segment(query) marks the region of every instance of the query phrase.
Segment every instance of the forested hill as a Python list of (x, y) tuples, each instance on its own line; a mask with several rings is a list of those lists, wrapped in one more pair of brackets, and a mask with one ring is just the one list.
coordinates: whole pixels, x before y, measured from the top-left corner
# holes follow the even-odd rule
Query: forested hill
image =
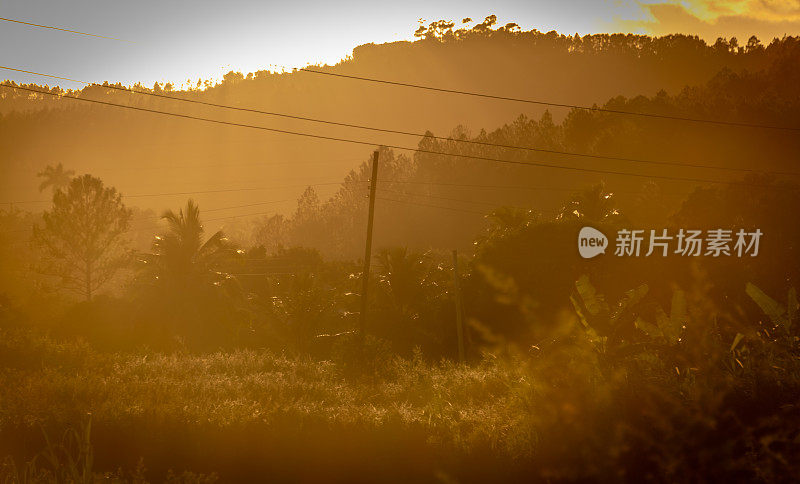
[[(455, 30), (451, 24), (437, 23), (419, 30), (420, 41), (357, 46), (352, 57), (335, 66), (319, 68), (330, 72), (569, 104), (623, 106), (627, 109), (676, 110), (677, 114), (779, 124), (796, 121), (797, 73), (800, 45), (797, 38), (786, 38), (764, 45), (757, 41), (721, 40), (710, 46), (695, 37), (678, 35), (655, 38), (637, 35), (592, 35), (580, 37), (494, 26), (491, 18), (469, 30)], [(3, 200), (26, 201), (46, 198), (38, 193), (35, 174), (47, 165), (60, 162), (79, 173), (93, 173), (126, 194), (173, 193), (177, 195), (138, 198), (128, 203), (157, 210), (182, 204), (189, 192), (264, 187), (271, 189), (193, 195), (204, 209), (276, 200), (263, 210), (294, 210), (296, 198), (307, 184), (324, 184), (315, 188), (323, 201), (337, 190), (336, 183), (370, 156), (371, 147), (218, 125), (115, 108), (3, 89), (0, 105), (0, 192)], [(447, 94), (296, 71), (288, 73), (229, 73), (223, 82), (178, 92), (171, 86), (154, 86), (149, 90), (224, 104), (417, 133), (482, 137), (520, 117), (539, 121), (546, 106)], [(262, 126), (382, 144), (416, 147), (423, 139), (193, 105), (94, 86), (77, 93), (81, 97)], [(578, 151), (624, 153), (649, 157), (666, 155), (642, 142), (632, 147), (610, 134), (635, 132), (641, 120), (620, 118), (613, 127), (596, 123), (577, 129), (583, 118), (572, 116), (569, 140), (547, 140)], [(682, 146), (671, 142), (669, 155), (688, 162), (706, 155), (714, 146), (723, 148), (710, 162), (746, 166), (750, 161), (717, 130), (707, 143)], [(748, 146), (744, 153), (769, 153), (770, 133), (757, 132), (755, 138), (736, 132), (732, 137)], [(548, 171), (540, 182), (569, 188), (587, 182), (573, 173)], [(664, 123), (647, 126), (651, 133), (642, 139), (658, 141), (657, 129), (674, 129)], [(570, 110), (551, 107), (552, 122), (559, 125)], [(523, 143), (542, 141), (518, 132), (513, 137)], [(780, 92), (781, 106), (769, 101), (769, 92)], [(705, 138), (705, 132), (691, 126), (682, 128)], [(675, 141), (686, 133), (681, 130), (664, 138)], [(766, 165), (784, 164), (785, 155), (779, 160), (763, 160)], [(35, 212), (46, 204), (20, 205)], [(715, 95), (713, 103), (697, 97)], [(557, 203), (555, 196), (540, 203)]]
[[(765, 46), (756, 37), (746, 41), (720, 39), (712, 46), (694, 36), (676, 35), (657, 37), (629, 34), (562, 35), (556, 32), (523, 31), (507, 27), (493, 28), (489, 20), (469, 30), (455, 30), (439, 23), (419, 32), (420, 41), (362, 45), (355, 48), (351, 57), (325, 69), (331, 72), (360, 75), (436, 86), (577, 104), (601, 103), (613, 96), (650, 95), (661, 89), (674, 92), (688, 85), (703, 84), (722, 69), (757, 71), (772, 65), (776, 59), (797, 54), (797, 40), (793, 38), (775, 39)], [(283, 73), (260, 72), (245, 74), (230, 71), (221, 83), (213, 85), (204, 80), (191, 88), (191, 95), (210, 100), (228, 100), (248, 105), (270, 102), (271, 106), (286, 108), (312, 108), (321, 112), (361, 109), (381, 114), (384, 107), (403, 108), (393, 115), (417, 124), (419, 118), (407, 116), (415, 112), (404, 101), (405, 95), (381, 96), (381, 104), (371, 110), (367, 99), (362, 98), (366, 85), (348, 80), (336, 83), (303, 72)], [(24, 92), (4, 92), (0, 111), (39, 109), (61, 104), (46, 96), (33, 97)], [(462, 102), (438, 105), (427, 100), (428, 112), (428, 127), (447, 129), (455, 122), (471, 120), (436, 113), (443, 107), (450, 112)], [(483, 114), (496, 111), (503, 113), (508, 107), (489, 105)], [(140, 89), (166, 89), (162, 86), (136, 86)], [(59, 82), (43, 79), (40, 87)], [(508, 119), (506, 111), (494, 123)], [(94, 89), (85, 89), (84, 93), (101, 94)], [(519, 106), (512, 106), (511, 112), (520, 111)]]

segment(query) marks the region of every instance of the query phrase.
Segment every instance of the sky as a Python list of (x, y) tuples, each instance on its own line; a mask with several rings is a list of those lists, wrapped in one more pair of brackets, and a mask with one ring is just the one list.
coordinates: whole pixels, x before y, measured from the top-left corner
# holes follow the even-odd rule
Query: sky
[[(0, 21), (0, 65), (94, 82), (111, 81), (128, 85), (139, 82), (150, 87), (156, 81), (180, 85), (190, 79), (217, 79), (230, 70), (245, 72), (288, 69), (318, 63), (335, 63), (351, 54), (354, 46), (411, 39), (419, 21), (456, 20), (468, 17), (477, 22), (494, 13), (500, 25), (515, 21), (521, 28), (568, 33), (628, 32), (661, 35), (672, 33), (697, 34), (711, 43), (718, 37), (738, 36), (741, 45), (753, 33), (767, 43), (774, 37), (800, 34), (800, 0), (693, 0), (686, 1), (638, 0), (496, 0), (492, 2), (469, 0), (380, 2), (359, 0), (343, 2), (297, 0), (276, 2), (245, 0), (211, 1), (206, 0), (157, 2), (153, 0), (128, 1), (112, 0), (0, 0), (0, 17), (91, 33), (123, 40), (97, 38)], [(45, 79), (30, 75), (1, 71), (0, 78), (77, 88), (79, 84)]]

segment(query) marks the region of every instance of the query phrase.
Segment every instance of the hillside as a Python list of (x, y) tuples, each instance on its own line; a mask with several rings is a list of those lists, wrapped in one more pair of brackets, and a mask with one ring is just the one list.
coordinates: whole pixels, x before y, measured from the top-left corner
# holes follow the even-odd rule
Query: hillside
[[(61, 99), (5, 89), (0, 104), (0, 161), (4, 175), (0, 183), (3, 201), (38, 201), (17, 206), (36, 212), (47, 205), (47, 198), (37, 193), (35, 174), (48, 164), (61, 163), (79, 173), (90, 172), (130, 196), (128, 204), (160, 211), (193, 196), (205, 210), (274, 201), (248, 210), (220, 211), (215, 218), (271, 211), (291, 213), (302, 190), (313, 183), (322, 202), (332, 195), (347, 173), (369, 158), (372, 143), (411, 147), (427, 142), (419, 137), (395, 135), (194, 105), (88, 86), (78, 94), (82, 97), (204, 117), (368, 142), (366, 146), (217, 125)], [(766, 48), (753, 39), (744, 47), (722, 40), (711, 46), (692, 36), (593, 35), (582, 37), (493, 27), (489, 20), (466, 32), (430, 27), (419, 41), (357, 46), (352, 57), (323, 71), (578, 105), (596, 104), (618, 109), (771, 124), (799, 124), (796, 99), (798, 43), (793, 37), (774, 41)], [(691, 163), (696, 160), (713, 166), (791, 168), (798, 151), (784, 141), (792, 136), (769, 130), (745, 130), (613, 115), (597, 116), (555, 107), (543, 118), (545, 106), (476, 98), (299, 72), (228, 74), (221, 84), (167, 94), (218, 103), (410, 132), (480, 139), (501, 139), (511, 144)], [(501, 169), (487, 177), (497, 184), (520, 183), (559, 188), (523, 196), (502, 190), (487, 197), (473, 190), (449, 195), (489, 204), (524, 204), (549, 213), (559, 208), (570, 191), (602, 179), (621, 192), (638, 192), (647, 179), (547, 169)], [(736, 172), (645, 166), (615, 161), (486, 150), (480, 152), (567, 165), (717, 179), (735, 176)], [(473, 162), (453, 165), (453, 178), (487, 180), (486, 169)], [(384, 242), (453, 245), (454, 240), (410, 240), (402, 234)], [(669, 182), (663, 190), (683, 195), (692, 187)], [(450, 223), (471, 235), (476, 227), (457, 220)], [(777, 106), (765, 93), (771, 92), (787, 103)], [(633, 145), (627, 142), (634, 134), (641, 135)], [(170, 86), (153, 86), (162, 94)], [(531, 119), (544, 124), (534, 129)], [(470, 240), (458, 237), (460, 245)]]

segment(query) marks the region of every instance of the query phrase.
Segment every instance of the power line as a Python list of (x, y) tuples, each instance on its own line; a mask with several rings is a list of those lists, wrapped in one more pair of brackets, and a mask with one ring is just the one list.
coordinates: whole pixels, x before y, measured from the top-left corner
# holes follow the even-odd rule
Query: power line
[(296, 201), (295, 197), (290, 199), (277, 200), (247, 204), (234, 206), (211, 209), (206, 209), (205, 212), (223, 211), (226, 210), (241, 208), (270, 204), (275, 203), (283, 203)]
[(113, 85), (102, 85), (85, 81), (8, 67), (0, 66), (1, 69), (31, 74), (85, 84), (91, 87), (97, 87), (137, 94), (225, 109), (305, 121), (384, 133), (424, 138), (427, 137), (442, 141), (448, 141), (473, 145), (507, 149), (512, 149), (568, 156), (582, 157), (594, 159), (610, 160), (690, 168), (712, 169), (737, 172), (756, 173), (779, 175), (800, 176), (800, 173), (719, 166), (699, 163), (683, 163), (674, 161), (658, 160), (596, 154), (495, 143), (473, 140), (457, 139), (425, 133), (418, 133), (335, 121), (250, 108), (235, 106), (144, 91), (136, 91), (132, 89)]
[[(262, 162), (258, 163), (219, 163), (199, 165), (177, 165), (171, 164), (167, 166), (127, 167), (120, 167), (114, 168), (114, 171), (134, 170), (138, 171), (151, 170), (156, 170), (163, 171), (166, 169), (184, 170), (185, 169), (232, 167), (268, 167), (284, 165), (301, 165), (334, 164), (339, 164), (352, 161), (352, 157), (345, 159), (324, 159), (310, 160), (288, 161)], [(184, 144), (194, 146), (198, 143), (195, 141), (180, 143), (168, 143), (172, 145)], [(150, 146), (159, 146), (164, 144), (151, 143)], [(100, 167), (98, 171), (102, 171), (103, 167)]]
[[(202, 223), (224, 220), (236, 219), (254, 216), (275, 214), (275, 211), (268, 211), (266, 212), (259, 212), (253, 213), (211, 218), (201, 220)], [(158, 228), (161, 228), (161, 226), (157, 224), (151, 224), (135, 228), (137, 231), (142, 230), (146, 230)], [(274, 201), (272, 202), (263, 202), (266, 203), (278, 203), (282, 201)], [(211, 210), (206, 210), (206, 212), (213, 211)], [(160, 220), (164, 217), (160, 217), (159, 220)]]
[(132, 41), (111, 37), (89, 33), (79, 31), (71, 30), (63, 28), (32, 23), (13, 19), (5, 18), (0, 17), (0, 21), (4, 21), (27, 25), (36, 27), (61, 31), (71, 33), (99, 38), (124, 42), (132, 43)]
[[(551, 191), (576, 193), (587, 188), (585, 187), (565, 187), (495, 184), (462, 183), (442, 182), (432, 182), (412, 180), (383, 179), (378, 180), (379, 188), (383, 184), (405, 184), (429, 186), (498, 189), (515, 189), (537, 191)], [(274, 189), (313, 186), (344, 185), (345, 182), (322, 183), (289, 185), (232, 189), (215, 190), (184, 192), (174, 192), (128, 195), (122, 195), (123, 198), (163, 196), (183, 195), (229, 192), (254, 191)], [(39, 200), (0, 201), (0, 203), (8, 205), (30, 203), (51, 203), (52, 199)], [(641, 192), (633, 191), (609, 190), (613, 193), (641, 194)], [(365, 179), (348, 182), (364, 184), (369, 182)], [(683, 197), (676, 194), (661, 194), (666, 197)], [(412, 193), (416, 195), (422, 194)]]
[[(280, 272), (258, 273), (228, 273), (229, 275), (234, 276), (240, 277), (245, 276), (267, 276), (290, 275), (295, 275), (299, 272), (304, 272), (302, 273), (308, 272), (303, 270), (305, 268), (300, 268), (299, 267), (300, 271), (290, 272)], [(289, 269), (295, 269), (293, 266)]]
[[(414, 197), (419, 197), (464, 203), (470, 203), (494, 208), (506, 205), (501, 202), (496, 202), (439, 196), (425, 193), (415, 192), (406, 192), (377, 187), (381, 192)], [(577, 189), (550, 187), (535, 187), (499, 185), (460, 184), (448, 183), (422, 182), (391, 180), (384, 180), (384, 182), (391, 183), (401, 183), (420, 184), (440, 186), (481, 187), (500, 188), (509, 188), (509, 187), (551, 190), (576, 192), (581, 190)], [(241, 205), (208, 209), (203, 210), (204, 213), (256, 206), (275, 203), (282, 203), (296, 201), (293, 197), (292, 199), (274, 200)], [(392, 200), (400, 203), (410, 201), (406, 200)], [(515, 208), (521, 208), (526, 209), (530, 207), (515, 206)], [(147, 218), (138, 220), (152, 220), (152, 216)], [(226, 219), (226, 217), (207, 220), (217, 220)], [(163, 219), (163, 217), (158, 217), (158, 219)]]
[[(319, 186), (340, 185), (344, 182), (339, 181), (335, 182), (294, 184), (292, 185), (282, 185), (262, 187), (254, 187), (230, 189), (207, 190), (201, 191), (171, 192), (126, 195), (122, 195), (122, 198), (132, 198), (155, 197), (166, 196), (189, 195), (200, 194), (219, 193), (268, 190), (275, 189), (303, 187), (311, 186), (314, 187)], [(8, 201), (2, 201), (0, 204), (4, 204), (8, 205), (30, 203), (51, 203), (53, 199), (46, 199), (44, 200)], [(355, 183), (367, 183), (364, 181), (359, 181)]]
[[(284, 203), (294, 201), (297, 199), (284, 199), (282, 200), (274, 200), (254, 203), (234, 206), (223, 207), (203, 210), (204, 213), (220, 211), (257, 206), (276, 203)], [(159, 221), (165, 218), (161, 216), (159, 217), (149, 217), (138, 219), (139, 221), (150, 220), (155, 220)], [(241, 216), (230, 216), (226, 217), (221, 217), (209, 219), (205, 221), (213, 221), (239, 217)], [(148, 227), (138, 227), (137, 230), (140, 230)]]
[[(297, 199), (291, 199), (273, 200), (248, 204), (208, 209), (203, 210), (202, 213), (228, 210), (277, 203), (291, 202)], [(229, 216), (206, 219), (204, 221), (213, 221), (224, 220), (255, 215), (268, 214), (274, 212), (261, 212), (254, 214), (250, 214)], [(131, 220), (134, 222), (147, 222), (152, 221), (159, 222), (165, 218), (162, 216), (147, 216)], [(160, 225), (148, 223), (148, 224), (136, 226), (133, 223), (128, 230), (138, 231), (158, 227)], [(32, 228), (26, 228), (7, 231), (4, 233), (13, 233), (29, 231)]]
[(299, 68), (298, 71), (384, 84), (454, 94), (491, 99), (574, 109), (580, 109), (589, 111), (663, 119), (728, 126), (767, 129), (793, 131), (800, 131), (800, 127), (793, 127), (739, 122), (698, 118), (620, 110), (579, 105), (511, 97), (459, 90), (442, 88), (410, 83), (321, 71), (305, 68)]
[[(381, 184), (407, 184), (429, 186), (499, 189), (515, 189), (539, 191), (579, 192), (586, 187), (577, 187), (573, 188), (567, 187), (538, 186), (524, 185), (494, 184), (461, 183), (443, 182), (433, 182), (410, 180), (384, 179), (378, 181), (380, 190)], [(132, 198), (202, 194), (231, 192), (254, 191), (312, 186), (313, 187), (320, 186), (341, 185), (345, 182), (327, 182), (321, 183), (271, 186), (199, 191), (183, 192), (170, 192), (127, 195), (122, 195), (122, 198)], [(0, 203), (9, 205), (31, 203), (51, 203), (53, 199), (35, 200), (0, 201)], [(635, 194), (640, 192), (630, 191), (609, 190), (614, 193), (628, 193)], [(241, 206), (204, 210), (204, 212), (243, 207)], [(368, 183), (365, 179), (351, 182), (363, 184)], [(425, 195), (420, 193), (398, 192), (403, 194), (420, 195)], [(665, 194), (662, 196), (671, 196), (680, 197), (680, 195)], [(272, 202), (260, 202), (259, 204)], [(245, 205), (251, 206), (256, 204)]]
[(473, 210), (435, 205), (405, 200), (400, 200), (389, 198), (380, 197), (376, 197), (376, 199), (380, 200), (393, 202), (397, 203), (414, 205), (433, 208), (456, 211), (475, 214), (485, 216), (486, 213)]
[(276, 186), (229, 189), (208, 190), (202, 191), (173, 192), (155, 193), (144, 194), (126, 195), (122, 198), (133, 198), (150, 197), (199, 194), (218, 193), (230, 192), (253, 191), (265, 190), (272, 189), (291, 188), (311, 186), (315, 186), (338, 185), (343, 183), (340, 181), (336, 182), (315, 183), (307, 184), (280, 185)]
[(400, 191), (378, 188), (383, 193), (389, 193), (397, 195), (416, 197), (420, 197), (464, 203), (470, 203), (495, 208), (504, 205), (501, 203), (495, 203), (487, 201), (462, 199), (450, 197), (446, 197), (421, 193), (404, 192)]
[[(381, 144), (385, 147), (420, 153), (494, 162), (526, 166), (531, 166), (591, 173), (628, 176), (643, 178), (656, 178), (677, 181), (749, 186), (773, 189), (782, 187), (770, 185), (763, 185), (741, 182), (716, 180), (712, 179), (661, 175), (649, 175), (622, 171), (597, 169), (593, 168), (552, 165), (543, 162), (511, 160), (473, 155), (450, 153), (386, 144)], [(62, 94), (52, 93), (24, 87), (0, 84), (0, 87), (16, 89), (70, 99), (150, 113), (208, 122), (215, 124), (249, 128), (271, 132), (324, 140), (363, 145), (374, 147), (376, 143), (365, 141), (286, 130), (242, 123), (231, 122), (191, 115), (162, 111), (143, 107), (126, 105)]]
[[(505, 189), (516, 189), (542, 191), (552, 191), (578, 193), (588, 187), (575, 187), (577, 188), (544, 186), (518, 185), (485, 184), (465, 183), (437, 182), (432, 182), (409, 180), (384, 179), (378, 181), (380, 187), (381, 183), (411, 184), (415, 185), (438, 186), (453, 187), (476, 188)], [(642, 194), (642, 192), (629, 190), (624, 191), (618, 190), (609, 190), (613, 193)], [(681, 195), (673, 194), (662, 194), (662, 196), (669, 197), (682, 197)]]
[[(522, 185), (494, 185), (429, 182), (405, 180), (381, 180), (381, 183), (416, 184), (424, 185), (470, 187), (491, 188), (518, 188), (538, 190), (579, 191), (578, 189), (551, 187), (534, 187)], [(485, 201), (471, 200), (433, 195), (416, 192), (405, 192), (387, 189), (378, 187), (383, 192), (409, 196), (418, 196), (427, 198), (466, 203), (470, 203), (494, 207), (504, 204)], [(283, 203), (295, 201), (291, 199), (273, 200), (240, 205), (207, 209), (202, 210), (203, 213), (236, 209), (275, 203)], [(459, 211), (484, 215), (484, 213), (472, 210), (420, 203), (407, 200), (400, 200), (378, 197), (379, 199), (399, 203), (404, 203), (435, 208)], [(232, 219), (251, 216), (270, 214), (275, 212), (257, 212), (259, 213), (219, 217), (207, 219), (204, 221), (215, 221)], [(311, 186), (339, 184), (339, 182), (328, 183), (293, 185), (276, 187), (255, 188), (251, 190), (299, 186)], [(137, 231), (161, 227), (157, 224), (148, 224), (141, 226), (133, 226), (129, 229)], [(206, 192), (174, 192), (169, 193), (138, 195), (131, 196), (156, 196), (193, 193), (208, 193)], [(133, 221), (161, 221), (164, 217), (144, 217)], [(31, 230), (29, 228), (6, 231), (6, 234)], [(231, 191), (250, 190), (252, 189), (233, 189), (224, 191)], [(0, 202), (1, 203), (24, 203), (22, 202)], [(365, 183), (363, 180), (356, 183)], [(259, 259), (247, 259), (251, 260), (261, 260)]]
[[(378, 189), (385, 193), (392, 193), (398, 195), (413, 196), (417, 196), (425, 198), (434, 199), (464, 203), (470, 203), (484, 206), (492, 210), (502, 207), (507, 207), (533, 211), (532, 207), (528, 206), (509, 205), (499, 202), (492, 202), (439, 196), (420, 193), (405, 192), (382, 189)], [(392, 200), (397, 202), (404, 203), (421, 204), (410, 200)], [(450, 207), (436, 206), (430, 205), (433, 207), (447, 209), (452, 209), (456, 210), (456, 208)], [(480, 213), (486, 215), (484, 212), (477, 212), (473, 211), (473, 213)]]
[[(429, 86), (417, 84), (329, 72), (319, 71), (307, 68), (299, 68), (298, 71), (383, 84), (454, 94), (490, 99), (566, 108), (608, 113), (612, 114), (627, 115), (670, 120), (727, 126), (790, 131), (800, 131), (800, 127), (785, 126), (729, 121), (701, 118), (622, 110), (597, 107), (520, 98)], [(36, 27), (57, 30), (77, 34), (125, 42), (132, 42), (128, 40), (94, 34), (0, 17), (2, 21), (12, 22)], [(61, 79), (79, 82), (84, 82), (65, 78)]]
[[(397, 195), (401, 195), (415, 197), (419, 197), (457, 202), (462, 203), (469, 203), (486, 206), (487, 208), (496, 209), (502, 207), (508, 207), (525, 210), (534, 210), (529, 206), (510, 205), (500, 202), (493, 202), (478, 200), (474, 200), (459, 198), (445, 197), (416, 192), (406, 192), (384, 189), (379, 187), (378, 190), (384, 193), (391, 193)], [(391, 200), (401, 203), (405, 203), (420, 204), (410, 200)], [(436, 208), (449, 208), (451, 207), (446, 207), (436, 206)]]
[(242, 256), (226, 259), (226, 261), (235, 262), (279, 262), (290, 263), (294, 261), (299, 260), (295, 257), (284, 255), (278, 255), (266, 257), (259, 257), (253, 258), (249, 257), (245, 254), (240, 255)]
[(243, 214), (232, 216), (219, 217), (207, 219), (206, 218), (205, 222), (216, 221), (224, 220), (235, 219), (246, 217), (275, 214), (275, 211), (268, 211), (266, 212), (259, 212), (247, 214)]

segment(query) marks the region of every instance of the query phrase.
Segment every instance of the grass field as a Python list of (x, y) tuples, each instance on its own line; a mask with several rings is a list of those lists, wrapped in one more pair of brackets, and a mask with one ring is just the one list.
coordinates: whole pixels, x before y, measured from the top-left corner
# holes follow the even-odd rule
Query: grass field
[(716, 377), (713, 389), (701, 370), (682, 375), (652, 359), (634, 358), (610, 366), (579, 341), (551, 349), (546, 359), (512, 352), (487, 353), (481, 362), (465, 366), (424, 361), (419, 355), (411, 359), (366, 357), (361, 366), (248, 350), (204, 354), (100, 354), (79, 343), (60, 343), (24, 332), (3, 332), (0, 413), (1, 453), (12, 456), (18, 470), (50, 442), (58, 442), (65, 429), (72, 428), (82, 435), (91, 420), (92, 471), (96, 477), (120, 468), (123, 475), (143, 465), (147, 479), (163, 480), (169, 471), (195, 479), (246, 480), (252, 479), (370, 481), (374, 480), (452, 482), (495, 480), (652, 479), (671, 481), (771, 479), (797, 469), (798, 447), (797, 368), (748, 369), (753, 373)]

